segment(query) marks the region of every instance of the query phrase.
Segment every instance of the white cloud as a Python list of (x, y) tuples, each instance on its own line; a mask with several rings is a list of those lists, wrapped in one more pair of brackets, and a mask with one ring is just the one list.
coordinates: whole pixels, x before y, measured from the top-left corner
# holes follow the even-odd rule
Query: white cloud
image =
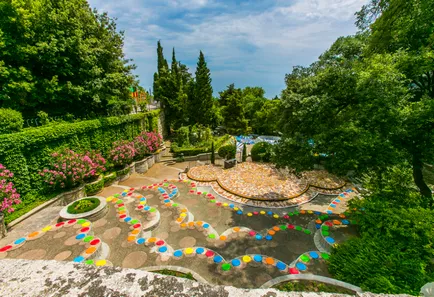
[[(219, 91), (231, 82), (242, 85), (263, 85), (269, 96), (277, 95), (284, 86), (284, 74), (290, 72), (293, 66), (310, 64), (340, 36), (355, 33), (354, 14), (368, 0), (306, 0), (286, 1), (276, 0), (274, 6), (262, 11), (251, 9), (247, 12), (242, 9), (221, 9), (230, 2), (211, 0), (125, 0), (121, 2), (113, 0), (90, 0), (91, 4), (117, 18), (121, 28), (126, 31), (125, 50), (129, 58), (133, 58), (139, 67), (137, 71), (144, 86), (152, 86), (152, 75), (156, 67), (156, 42), (161, 38), (165, 51), (166, 58), (170, 59), (172, 46), (176, 48), (178, 60), (187, 61), (187, 65), (193, 72), (199, 50), (203, 51), (211, 69), (215, 91)], [(171, 19), (167, 12), (183, 12), (183, 18)], [(209, 12), (211, 8), (219, 8), (218, 13)], [(208, 9), (207, 13), (203, 13), (203, 9)]]

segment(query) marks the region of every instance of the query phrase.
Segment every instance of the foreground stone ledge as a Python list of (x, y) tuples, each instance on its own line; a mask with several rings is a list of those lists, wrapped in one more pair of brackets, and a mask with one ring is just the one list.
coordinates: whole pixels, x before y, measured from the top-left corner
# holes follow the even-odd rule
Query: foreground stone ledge
[[(144, 296), (157, 297), (218, 297), (222, 296), (227, 297), (241, 296), (246, 297), (281, 297), (285, 296), (298, 297), (328, 297), (349, 296), (341, 294), (318, 293), (282, 292), (271, 289), (240, 289), (228, 286), (215, 286), (204, 284), (181, 278), (160, 275), (140, 270), (124, 269), (117, 267), (96, 267), (68, 262), (47, 261), (43, 260), (34, 261), (9, 259), (2, 259), (0, 263), (0, 296), (5, 297), (14, 296), (43, 296), (116, 297)], [(368, 293), (360, 293), (356, 296), (370, 297), (379, 296), (409, 296), (407, 295), (380, 295)]]

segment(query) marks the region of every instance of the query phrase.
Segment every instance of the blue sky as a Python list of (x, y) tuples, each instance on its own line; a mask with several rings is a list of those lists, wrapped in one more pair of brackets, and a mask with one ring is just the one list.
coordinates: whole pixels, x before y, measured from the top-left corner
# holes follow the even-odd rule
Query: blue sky
[(293, 66), (300, 65), (306, 66), (310, 64), (340, 36), (356, 33), (354, 22), (354, 14), (368, 0), (88, 0), (92, 8), (96, 8), (100, 11), (107, 11), (111, 17), (117, 18), (118, 29), (125, 31), (125, 51), (128, 58), (132, 58), (137, 66), (135, 72), (139, 77), (142, 86), (148, 89), (152, 86), (153, 74), (156, 70), (156, 41), (161, 40), (166, 58), (170, 64), (172, 47), (175, 47), (177, 59), (188, 66), (191, 73), (195, 71), (199, 50), (203, 51), (211, 72), (212, 82), (215, 96), (233, 82), (237, 87), (262, 86), (266, 92), (266, 97), (270, 98), (280, 94), (284, 86), (284, 74), (291, 72)]

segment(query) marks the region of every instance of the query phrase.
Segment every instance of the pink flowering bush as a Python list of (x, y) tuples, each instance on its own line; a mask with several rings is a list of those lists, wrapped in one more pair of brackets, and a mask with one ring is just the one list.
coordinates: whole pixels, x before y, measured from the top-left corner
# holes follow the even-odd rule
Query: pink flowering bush
[(0, 212), (6, 211), (10, 213), (14, 211), (13, 205), (19, 204), (21, 203), (20, 196), (15, 189), (13, 183), (9, 180), (15, 175), (11, 171), (1, 164), (0, 165), (0, 203), (1, 201), (0, 208)]
[(51, 155), (53, 159), (51, 165), (51, 169), (45, 169), (38, 174), (44, 177), (46, 182), (54, 188), (63, 188), (68, 189), (79, 185), (85, 181), (88, 181), (97, 178), (98, 175), (106, 170), (105, 166), (106, 160), (98, 153), (94, 151), (83, 154), (77, 153), (70, 149), (66, 149), (60, 152), (56, 152)]
[(133, 139), (134, 146), (136, 150), (136, 160), (141, 160), (145, 156), (156, 151), (162, 144), (162, 136), (159, 134), (155, 132), (143, 132), (135, 138)]
[(119, 169), (124, 168), (128, 165), (131, 164), (136, 154), (136, 150), (133, 142), (123, 141), (117, 141), (113, 143), (113, 148), (110, 152), (109, 157), (114, 166)]

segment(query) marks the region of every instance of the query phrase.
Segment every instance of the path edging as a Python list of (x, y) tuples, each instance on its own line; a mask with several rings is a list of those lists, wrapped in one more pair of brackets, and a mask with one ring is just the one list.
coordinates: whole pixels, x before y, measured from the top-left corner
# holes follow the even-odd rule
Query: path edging
[(360, 293), (363, 292), (361, 288), (357, 286), (341, 281), (328, 277), (311, 274), (298, 274), (296, 275), (286, 275), (275, 278), (263, 284), (260, 288), (270, 288), (273, 286), (286, 281), (295, 280), (305, 280), (316, 281), (340, 287)]

